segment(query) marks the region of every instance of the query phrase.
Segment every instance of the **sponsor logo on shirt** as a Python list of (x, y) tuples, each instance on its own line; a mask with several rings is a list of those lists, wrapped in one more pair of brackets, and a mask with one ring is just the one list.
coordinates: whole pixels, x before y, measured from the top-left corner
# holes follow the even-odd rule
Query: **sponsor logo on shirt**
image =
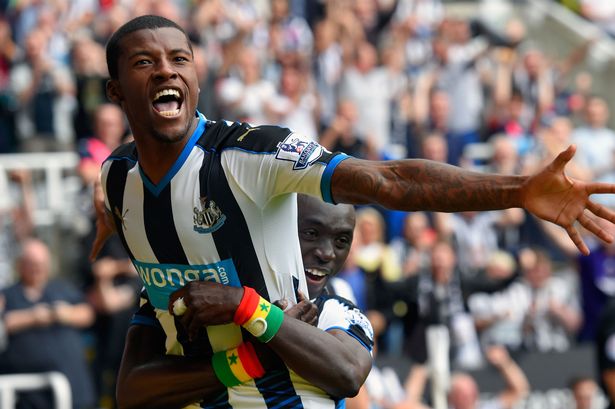
[(301, 170), (306, 168), (320, 158), (323, 152), (323, 147), (314, 142), (306, 140), (294, 133), (290, 133), (284, 141), (277, 144), (277, 148), (276, 159), (294, 162), (293, 170)]
[(147, 263), (136, 260), (132, 261), (147, 291), (150, 301), (155, 308), (167, 310), (169, 297), (171, 293), (186, 285), (189, 281), (212, 281), (227, 285), (239, 287), (241, 286), (235, 266), (232, 259), (226, 259), (218, 262), (204, 265), (192, 265), (170, 264)]
[(195, 206), (193, 209), (193, 213), (194, 231), (202, 234), (211, 233), (219, 229), (224, 224), (226, 217), (213, 200), (208, 200), (206, 196), (205, 197), (200, 198), (200, 208)]

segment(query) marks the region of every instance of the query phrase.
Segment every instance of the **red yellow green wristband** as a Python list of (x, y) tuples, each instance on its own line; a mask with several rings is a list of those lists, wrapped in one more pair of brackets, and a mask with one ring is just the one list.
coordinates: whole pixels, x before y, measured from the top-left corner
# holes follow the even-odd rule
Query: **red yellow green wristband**
[(260, 341), (265, 343), (270, 341), (276, 334), (281, 326), (284, 318), (284, 314), (282, 310), (259, 295), (254, 289), (244, 286), (244, 294), (234, 316), (234, 322), (238, 325), (242, 326)]
[(265, 372), (255, 352), (253, 345), (248, 342), (244, 342), (237, 347), (228, 350), (215, 353), (212, 358), (212, 365), (217, 378), (227, 387), (233, 387), (263, 376)]

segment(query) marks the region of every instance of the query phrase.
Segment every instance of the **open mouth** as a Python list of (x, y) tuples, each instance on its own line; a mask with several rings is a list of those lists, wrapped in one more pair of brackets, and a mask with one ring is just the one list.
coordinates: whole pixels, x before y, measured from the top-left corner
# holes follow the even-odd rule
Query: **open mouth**
[(178, 90), (169, 88), (158, 91), (155, 95), (152, 102), (155, 111), (160, 115), (168, 118), (177, 116), (180, 113), (183, 101), (181, 94)]
[(321, 270), (312, 268), (306, 268), (305, 271), (306, 277), (312, 281), (317, 282), (322, 282), (327, 277), (329, 273), (326, 271)]

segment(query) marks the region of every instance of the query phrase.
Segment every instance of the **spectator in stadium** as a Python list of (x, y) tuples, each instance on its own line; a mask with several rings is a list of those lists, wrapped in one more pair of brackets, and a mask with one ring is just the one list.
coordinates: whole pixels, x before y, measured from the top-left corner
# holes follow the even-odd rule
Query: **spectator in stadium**
[(95, 111), (94, 116), (94, 132), (90, 137), (79, 142), (78, 149), (80, 160), (78, 167), (78, 172), (85, 186), (93, 186), (99, 175), (100, 171), (100, 167), (104, 161), (121, 143), (126, 131), (126, 127), (121, 109), (115, 104), (106, 103), (98, 106)]
[(379, 60), (378, 51), (370, 42), (363, 42), (356, 47), (353, 61), (353, 65), (346, 68), (340, 85), (340, 98), (351, 100), (357, 108), (358, 113), (356, 129), (360, 132), (360, 136), (364, 142), (372, 144), (376, 150), (380, 152), (390, 144), (391, 118), (391, 107), (393, 99), (401, 90), (400, 85), (391, 77), (388, 69), (378, 64)]
[(316, 91), (319, 99), (320, 111), (320, 123), (328, 125), (332, 124), (334, 120), (334, 114), (337, 108), (337, 88), (341, 78), (343, 67), (343, 61), (342, 48), (338, 41), (339, 35), (339, 28), (329, 19), (320, 20), (315, 26), (314, 31), (315, 36), (314, 51), (315, 52), (313, 69)]
[(67, 106), (74, 93), (74, 86), (71, 72), (64, 66), (56, 63), (48, 56), (49, 41), (48, 36), (40, 29), (35, 29), (27, 34), (25, 46), (25, 59), (16, 65), (11, 71), (11, 88), (18, 101), (18, 107), (16, 121), (19, 139), (22, 149), (29, 151), (55, 151), (65, 149), (71, 144), (72, 127), (70, 127), (70, 112), (66, 111)]
[(318, 114), (317, 98), (314, 94), (311, 84), (311, 73), (307, 70), (307, 66), (302, 61), (298, 60), (291, 63), (286, 63), (282, 68), (278, 93), (273, 95), (266, 103), (266, 111), (269, 113), (268, 122), (277, 124), (303, 134), (311, 140), (318, 140), (317, 124)]
[(597, 407), (597, 402), (599, 394), (599, 388), (595, 380), (592, 377), (584, 376), (573, 378), (569, 384), (569, 389), (571, 390), (575, 405), (573, 409), (592, 409)]
[(337, 105), (336, 114), (329, 126), (322, 131), (320, 135), (319, 142), (322, 146), (331, 151), (341, 151), (351, 156), (366, 159), (373, 159), (378, 158), (378, 153), (371, 145), (369, 140), (365, 141), (359, 137), (356, 127), (356, 122), (358, 114), (355, 104), (349, 100), (342, 100)]
[(580, 14), (597, 25), (612, 37), (615, 37), (615, 5), (610, 2), (605, 2), (598, 0), (579, 0), (580, 8)]
[[(352, 206), (342, 205), (333, 206), (306, 195), (298, 195), (298, 232), (310, 297), (314, 299), (319, 308), (318, 327), (340, 341), (348, 351), (354, 354), (364, 355), (366, 350), (360, 343), (365, 343), (371, 346), (371, 329), (366, 318), (349, 301), (339, 298), (338, 286), (334, 281), (348, 254), (352, 242), (354, 223), (354, 210)], [(191, 401), (179, 396), (172, 398), (166, 397), (182, 391), (184, 382), (189, 382), (197, 390), (209, 381), (218, 393), (224, 391), (223, 386), (211, 377), (211, 369), (204, 365), (194, 365), (202, 358), (194, 357), (177, 357), (172, 361), (164, 359), (164, 335), (159, 327), (144, 325), (143, 319), (147, 314), (142, 306), (140, 311), (136, 314), (128, 334), (118, 386), (118, 402), (129, 407), (136, 405), (142, 405), (147, 401), (159, 403), (159, 399), (151, 392), (149, 398), (140, 393), (141, 389), (149, 392), (151, 383), (159, 379), (169, 379), (157, 393), (165, 396), (164, 405), (168, 406), (185, 404)], [(337, 363), (329, 362), (318, 370), (329, 371), (336, 367)], [(339, 386), (345, 379), (331, 380), (330, 388)], [(289, 316), (294, 316), (297, 308), (286, 311)], [(287, 306), (288, 300), (282, 300), (280, 306)], [(358, 325), (360, 330), (349, 328), (349, 325)], [(165, 373), (171, 373), (174, 378), (170, 379)], [(161, 344), (151, 343), (159, 339)], [(312, 361), (316, 366), (320, 363)]]
[[(34, 227), (33, 215), (34, 209), (34, 194), (31, 172), (24, 169), (8, 172), (0, 166), (0, 284), (0, 290), (14, 282), (14, 263), (22, 242), (32, 234)], [(17, 196), (12, 188), (14, 183), (18, 188)]]
[(529, 350), (535, 350), (543, 352), (552, 351), (562, 352), (568, 350), (582, 323), (582, 316), (575, 287), (570, 281), (565, 279), (562, 272), (554, 274), (551, 257), (544, 250), (531, 249), (524, 250), (530, 252), (527, 263), (521, 263), (523, 279), (520, 286), (526, 293), (516, 301), (525, 304), (526, 311), (523, 324), (525, 347)]
[[(572, 138), (572, 124), (569, 118), (561, 116), (556, 116), (548, 121), (548, 123), (537, 131), (536, 143), (530, 151), (524, 156), (523, 173), (531, 173), (543, 166), (555, 157), (561, 149), (573, 143)], [(567, 173), (572, 177), (584, 180), (590, 180), (592, 177), (592, 172), (589, 167), (583, 164), (581, 157), (575, 157), (569, 163)]]
[(90, 137), (96, 132), (95, 127), (95, 118), (97, 108), (107, 102), (105, 91), (108, 74), (105, 66), (104, 57), (104, 48), (94, 40), (86, 36), (82, 36), (74, 41), (71, 52), (72, 69), (75, 77), (75, 93), (76, 105), (73, 116), (73, 126), (78, 144), (80, 139)]
[(413, 276), (406, 279), (404, 293), (410, 295), (406, 298), (408, 306), (414, 304), (418, 305), (418, 325), (413, 322), (406, 323), (409, 338), (405, 348), (415, 362), (425, 363), (427, 359), (427, 332), (430, 326), (443, 326), (447, 328), (450, 335), (450, 353), (451, 361), (460, 368), (471, 368), (476, 367), (480, 364), (482, 359), (475, 330), (464, 303), (460, 272), (457, 267), (456, 256), (452, 246), (443, 240), (435, 244), (431, 250), (429, 266)]
[(10, 89), (10, 75), (13, 64), (18, 61), (22, 51), (13, 40), (10, 22), (5, 18), (0, 18), (0, 132), (3, 136), (0, 140), (0, 153), (7, 153), (14, 152), (17, 147), (17, 143), (14, 118), (16, 109), (16, 100)]
[[(491, 399), (484, 401), (479, 401), (480, 393), (479, 386), (470, 373), (454, 372), (450, 380), (451, 384), (448, 392), (443, 390), (438, 393), (447, 394), (448, 400), (448, 407), (452, 409), (471, 409), (490, 408), (513, 409), (528, 394), (530, 386), (524, 372), (510, 356), (505, 347), (493, 345), (486, 349), (485, 355), (488, 361), (498, 372), (500, 376), (504, 379), (505, 385), (504, 389)], [(424, 390), (430, 376), (428, 368), (424, 365), (415, 364), (411, 368), (404, 384), (404, 396), (399, 402), (377, 402), (376, 408), (387, 409), (426, 409), (430, 408), (424, 402)]]
[[(583, 315), (583, 322), (578, 334), (579, 341), (595, 341), (599, 318), (611, 298), (615, 297), (615, 274), (611, 266), (615, 263), (615, 246), (612, 244), (593, 241), (591, 245), (591, 252), (588, 256), (580, 255), (569, 242), (561, 230), (547, 224), (541, 224), (542, 228), (559, 249), (578, 265), (579, 282), (581, 303)], [(606, 223), (598, 221), (606, 231), (613, 231), (614, 227), (611, 223)]]
[[(51, 256), (47, 247), (43, 242), (30, 238), (24, 245), (17, 264), (19, 282), (1, 292), (5, 302), (3, 317), (9, 337), (8, 348), (0, 356), (0, 374), (57, 371), (63, 373), (71, 384), (73, 409), (88, 409), (94, 406), (94, 395), (91, 376), (87, 365), (84, 346), (80, 330), (89, 327), (95, 318), (92, 309), (84, 300), (82, 294), (68, 282), (51, 279)], [(39, 409), (51, 409), (53, 400), (50, 395), (50, 391), (25, 393), (20, 397), (18, 408)]]
[(421, 158), (435, 161), (439, 162), (446, 163), (448, 158), (448, 146), (446, 138), (439, 133), (435, 132), (426, 135), (423, 139), (421, 145)]
[[(198, 334), (204, 324), (214, 331), (216, 325), (229, 323), (246, 290), (205, 281), (191, 281), (169, 299), (174, 283), (158, 289), (150, 267), (171, 263), (186, 273), (194, 274), (185, 251), (194, 251), (197, 262), (221, 266), (223, 257), (231, 264), (223, 271), (248, 281), (269, 297), (296, 299), (293, 276), (303, 288), (306, 284), (291, 267), (301, 265), (297, 245), (289, 252), (275, 251), (276, 247), (296, 243), (288, 224), (288, 215), (295, 215), (293, 191), (302, 191), (329, 201), (357, 203), (373, 202), (402, 210), (422, 209), (444, 211), (483, 210), (522, 206), (532, 213), (563, 226), (581, 251), (587, 254), (587, 248), (573, 225), (577, 220), (602, 239), (612, 239), (584, 214), (585, 208), (601, 217), (615, 220), (613, 213), (589, 200), (589, 194), (614, 191), (614, 186), (570, 181), (564, 177), (564, 167), (574, 154), (574, 148), (562, 152), (555, 161), (539, 173), (524, 177), (479, 174), (428, 161), (407, 160), (387, 163), (367, 162), (323, 151), (320, 145), (278, 127), (250, 128), (247, 124), (208, 121), (195, 112), (198, 88), (189, 41), (184, 31), (172, 21), (151, 16), (143, 16), (129, 22), (116, 32), (108, 46), (108, 64), (111, 77), (107, 89), (110, 98), (124, 109), (135, 138), (135, 143), (123, 146), (103, 167), (103, 186), (106, 190), (105, 203), (97, 203), (100, 229), (93, 250), (93, 255), (113, 231), (104, 221), (104, 206), (112, 213), (113, 224), (145, 276), (148, 294), (171, 338), (184, 341), (199, 340), (211, 346), (209, 338)], [(271, 340), (287, 363), (305, 354), (313, 337), (301, 333), (318, 330), (281, 317), (264, 340)], [(216, 305), (220, 308), (201, 309), (198, 315), (189, 313), (180, 320), (190, 331), (178, 335), (172, 317), (163, 309), (182, 296), (187, 309)], [(247, 223), (257, 223), (256, 219), (266, 240), (252, 240)], [(171, 198), (177, 204), (188, 205), (187, 218), (175, 218)], [(225, 252), (215, 242), (203, 247), (203, 237), (224, 240)], [(186, 240), (183, 244), (175, 230), (175, 221), (181, 221)], [(233, 332), (239, 344), (240, 327), (231, 325), (219, 330)], [(326, 379), (305, 375), (312, 382), (327, 386)], [(242, 255), (247, 243), (252, 261), (248, 263)], [(262, 332), (249, 321), (249, 329), (263, 337)], [(311, 357), (327, 359), (320, 344), (320, 352)], [(280, 337), (274, 337), (278, 328), (287, 328)], [(230, 338), (223, 337), (228, 342), (219, 349), (232, 347)], [(267, 306), (276, 316), (282, 317), (276, 308)], [(241, 227), (245, 240), (236, 235)], [(281, 263), (292, 269), (276, 269)], [(277, 152), (277, 156), (255, 154)], [(131, 171), (138, 161), (139, 172)], [(233, 217), (227, 217), (223, 212), (233, 212)], [(220, 296), (228, 303), (220, 306)], [(202, 166), (204, 179), (198, 179)], [(183, 192), (189, 199), (175, 193)], [(189, 213), (194, 208), (195, 218)]]
[(592, 179), (601, 177), (605, 174), (613, 171), (613, 155), (615, 151), (615, 132), (608, 128), (609, 113), (609, 109), (605, 100), (601, 97), (593, 96), (588, 100), (585, 115), (585, 124), (575, 129), (572, 136), (572, 142), (577, 145), (578, 155), (578, 160), (592, 172)]
[(517, 207), (500, 211), (488, 212), (465, 212), (453, 214), (438, 214), (437, 223), (437, 228), (441, 237), (452, 239), (458, 254), (459, 269), (464, 277), (472, 277), (485, 267), (487, 262), (492, 254), (500, 249), (499, 239), (506, 236), (505, 232), (513, 230), (524, 221), (524, 212)]
[(404, 222), (403, 233), (403, 237), (397, 238), (392, 240), (390, 246), (397, 255), (397, 259), (401, 260), (402, 270), (402, 276), (407, 277), (414, 276), (420, 271), (427, 269), (430, 264), (430, 258), (431, 250), (437, 238), (437, 234), (430, 224), (427, 214), (423, 212), (412, 212), (407, 215)]
[(609, 402), (609, 409), (615, 408), (615, 314), (615, 298), (611, 298), (602, 312), (597, 326), (596, 337), (596, 352), (599, 380), (602, 388)]

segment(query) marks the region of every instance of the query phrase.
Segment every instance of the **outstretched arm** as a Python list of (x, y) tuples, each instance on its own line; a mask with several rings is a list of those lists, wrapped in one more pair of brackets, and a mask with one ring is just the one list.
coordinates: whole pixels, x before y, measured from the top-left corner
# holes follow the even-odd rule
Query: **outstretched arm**
[(522, 207), (538, 217), (563, 227), (582, 254), (590, 253), (574, 224), (578, 222), (601, 239), (610, 242), (613, 238), (588, 216), (588, 212), (615, 223), (615, 213), (590, 200), (590, 194), (615, 193), (615, 185), (603, 183), (588, 183), (569, 178), (564, 173), (566, 165), (574, 155), (575, 147), (571, 146), (556, 157), (547, 167), (530, 176), (513, 176), (479, 173), (440, 163), (416, 159), (382, 162), (374, 162), (352, 159), (341, 161), (332, 176), (332, 194), (335, 201), (356, 204), (377, 203), (388, 208), (411, 211), (422, 210), (447, 212), (496, 210), (513, 207)]

